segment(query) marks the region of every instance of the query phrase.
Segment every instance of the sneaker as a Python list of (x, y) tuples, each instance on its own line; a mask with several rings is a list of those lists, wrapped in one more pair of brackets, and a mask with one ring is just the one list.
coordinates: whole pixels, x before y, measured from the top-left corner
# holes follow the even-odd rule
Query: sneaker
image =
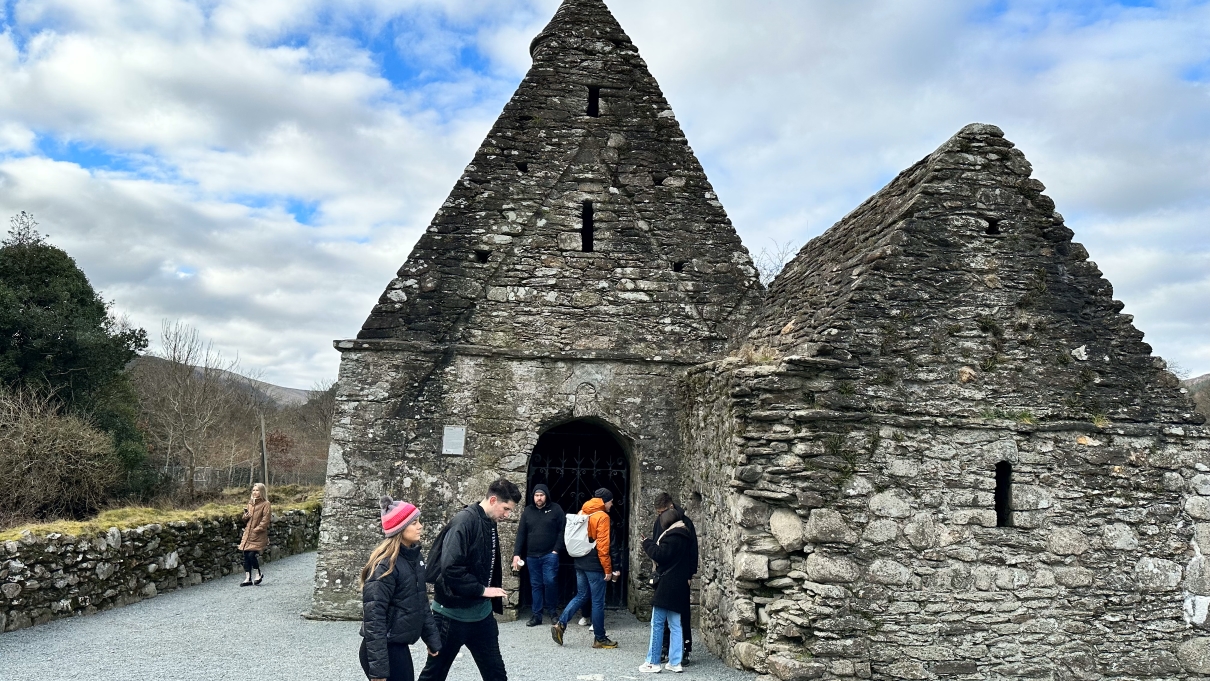
[(639, 671), (643, 673), (661, 673), (661, 666), (658, 664), (654, 664), (647, 662), (649, 663), (645, 663), (639, 667)]
[(239, 584), (240, 587), (244, 587), (253, 586), (253, 582), (251, 581), (244, 581)]
[(538, 626), (542, 624), (542, 617), (534, 615), (527, 623), (526, 626), (531, 627)]
[(585, 617), (581, 617), (578, 622), (579, 627), (580, 626), (589, 626), (591, 623), (589, 619)]
[(614, 649), (618, 647), (617, 643), (607, 638), (603, 639), (594, 639), (592, 646), (592, 648), (605, 649)]
[(665, 665), (665, 669), (669, 670), (669, 671), (677, 673), (682, 673), (683, 669), (681, 665), (673, 665), (669, 663)]
[(560, 622), (556, 622), (551, 629), (552, 638), (558, 645), (563, 646), (563, 636), (566, 626)]

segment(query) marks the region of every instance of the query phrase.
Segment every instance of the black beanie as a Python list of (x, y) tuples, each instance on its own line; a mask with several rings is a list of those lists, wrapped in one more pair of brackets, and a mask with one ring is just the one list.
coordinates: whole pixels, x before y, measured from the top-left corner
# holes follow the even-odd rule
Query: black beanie
[(608, 502), (612, 501), (614, 497), (612, 492), (605, 488), (598, 488), (594, 493), (594, 498), (600, 498), (604, 502)]

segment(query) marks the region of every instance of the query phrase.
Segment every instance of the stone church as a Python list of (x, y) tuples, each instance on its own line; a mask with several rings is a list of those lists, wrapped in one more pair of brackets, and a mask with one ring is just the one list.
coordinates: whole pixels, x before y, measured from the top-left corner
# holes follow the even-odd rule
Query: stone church
[[(501, 474), (522, 486), (547, 483), (556, 502), (573, 511), (600, 486), (614, 491), (613, 525), (624, 543), (626, 580), (610, 587), (609, 604), (646, 615), (650, 597), (638, 537), (650, 532), (654, 495), (673, 492), (698, 523), (702, 552), (697, 617), (706, 647), (729, 664), (782, 679), (1192, 679), (1210, 676), (1210, 563), (1210, 429), (1127, 316), (1019, 152), (994, 125), (969, 125), (805, 247), (766, 290), (655, 79), (602, 0), (567, 0), (531, 45), (532, 68), (355, 339), (336, 342), (342, 356), (312, 617), (357, 618), (361, 609), (356, 575), (379, 535), (377, 498), (386, 492), (419, 505), (430, 536)], [(528, 604), (527, 573), (506, 577), (513, 614)], [(564, 566), (564, 591), (574, 590), (574, 575)], [(516, 525), (503, 523), (506, 554)]]

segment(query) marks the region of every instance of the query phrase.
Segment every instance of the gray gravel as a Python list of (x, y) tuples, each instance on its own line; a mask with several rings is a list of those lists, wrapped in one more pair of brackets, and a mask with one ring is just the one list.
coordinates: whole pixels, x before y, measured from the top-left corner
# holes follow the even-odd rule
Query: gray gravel
[[(267, 566), (266, 582), (259, 587), (239, 588), (240, 574), (95, 615), (56, 621), (46, 625), (0, 635), (0, 681), (29, 681), (37, 679), (87, 679), (91, 681), (255, 681), (263, 679), (290, 681), (365, 681), (356, 657), (360, 641), (357, 622), (310, 622), (299, 615), (309, 609), (315, 553), (279, 560)], [(610, 612), (607, 617), (607, 632), (621, 644), (617, 650), (593, 650), (589, 628), (570, 626), (562, 649), (550, 641), (549, 626), (529, 629), (520, 621), (501, 625), (501, 644), (511, 680), (605, 681), (649, 677), (636, 671), (644, 659), (649, 629), (627, 613)], [(698, 653), (680, 676), (664, 672), (659, 678), (705, 679), (715, 681), (750, 680), (756, 677), (730, 669), (703, 652)], [(473, 681), (481, 678), (465, 649), (451, 671), (450, 681)], [(423, 646), (413, 646), (419, 672)]]

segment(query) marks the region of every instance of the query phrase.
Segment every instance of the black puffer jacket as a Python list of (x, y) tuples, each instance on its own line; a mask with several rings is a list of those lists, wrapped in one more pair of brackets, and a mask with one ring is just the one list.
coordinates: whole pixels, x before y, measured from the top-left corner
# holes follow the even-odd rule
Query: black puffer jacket
[(387, 643), (412, 645), (422, 637), (430, 650), (440, 650), (440, 638), (426, 593), (425, 578), (425, 567), (419, 547), (402, 547), (392, 572), (384, 576), (388, 566), (385, 561), (377, 566), (363, 588), (363, 622), (361, 634), (365, 641), (371, 678), (388, 678), (390, 674)]
[[(484, 601), (483, 592), (486, 587), (500, 587), (502, 582), (499, 540), (496, 522), (490, 519), (479, 504), (472, 504), (456, 514), (450, 521), (443, 540), (438, 563), (428, 568), (435, 571), (434, 588), (434, 600), (443, 606), (450, 608), (467, 608), (479, 605)], [(502, 599), (493, 598), (493, 612), (503, 614)]]
[(683, 522), (677, 522), (657, 540), (647, 539), (643, 541), (642, 549), (657, 565), (658, 582), (652, 603), (653, 606), (680, 613), (688, 612), (690, 603), (690, 583), (697, 564), (696, 548), (694, 539)]

